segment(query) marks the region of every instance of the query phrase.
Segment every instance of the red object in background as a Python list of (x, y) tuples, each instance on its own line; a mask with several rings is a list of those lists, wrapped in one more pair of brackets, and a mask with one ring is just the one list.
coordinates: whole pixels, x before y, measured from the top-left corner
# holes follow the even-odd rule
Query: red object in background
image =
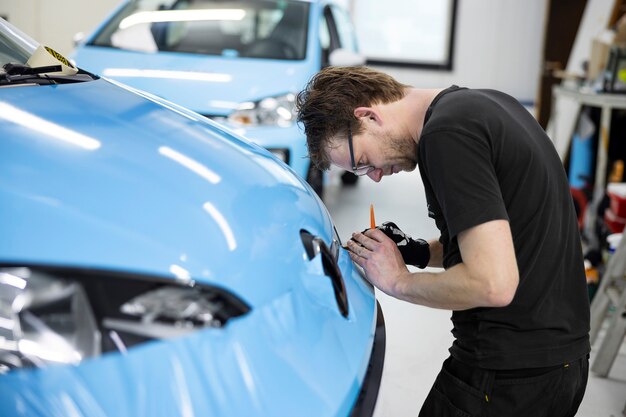
[(621, 217), (616, 215), (612, 208), (606, 208), (604, 215), (604, 220), (609, 229), (612, 233), (622, 233), (626, 224), (626, 217)]
[(570, 187), (570, 191), (573, 198), (576, 210), (578, 222), (579, 229), (582, 229), (583, 225), (584, 217), (587, 206), (587, 197), (584, 191), (578, 188)]
[(615, 215), (626, 219), (626, 197), (620, 195), (614, 192), (609, 189), (607, 193), (610, 199), (610, 208)]

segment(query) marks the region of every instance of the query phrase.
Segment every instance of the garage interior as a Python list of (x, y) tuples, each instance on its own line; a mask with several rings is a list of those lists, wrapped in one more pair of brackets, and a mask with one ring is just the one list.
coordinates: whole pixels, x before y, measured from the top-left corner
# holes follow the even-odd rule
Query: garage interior
[[(514, 0), (460, 0), (456, 6), (450, 68), (414, 65), (399, 65), (375, 59), (368, 62), (372, 67), (387, 72), (402, 82), (419, 88), (461, 86), (502, 90), (515, 97), (532, 112), (555, 142), (568, 168), (571, 158), (572, 135), (581, 105), (555, 96), (553, 87), (584, 79), (583, 66), (597, 51), (597, 36), (614, 27), (626, 9), (619, 0), (532, 0), (525, 2)], [(401, 417), (416, 416), (452, 344), (450, 312), (405, 303), (376, 292), (384, 312), (387, 329), (387, 347), (384, 371), (375, 413), (376, 417)], [(341, 172), (331, 169), (324, 192), (324, 201), (335, 223), (341, 239), (347, 240), (353, 231), (361, 231), (369, 225), (369, 206), (374, 205), (378, 222), (393, 221), (411, 236), (429, 239), (439, 235), (434, 221), (428, 217), (423, 187), (417, 171), (385, 177), (379, 185), (363, 176), (355, 185), (342, 185)], [(28, 0), (0, 0), (0, 15), (35, 38), (64, 54), (71, 55), (76, 34), (91, 32), (118, 4), (118, 0), (99, 0), (95, 2)], [(590, 371), (586, 394), (577, 415), (583, 417), (611, 417), (626, 416), (626, 343), (622, 342), (608, 375), (600, 376)], [(592, 347), (592, 362), (609, 329), (608, 317), (603, 323)], [(610, 149), (604, 167), (606, 173), (615, 166), (610, 163), (625, 157), (623, 148)], [(345, 0), (345, 5), (355, 15), (359, 14), (360, 0)], [(623, 140), (621, 127), (613, 124), (612, 141)], [(617, 123), (625, 119), (623, 106), (612, 114)], [(597, 110), (593, 117), (600, 123), (600, 114)]]

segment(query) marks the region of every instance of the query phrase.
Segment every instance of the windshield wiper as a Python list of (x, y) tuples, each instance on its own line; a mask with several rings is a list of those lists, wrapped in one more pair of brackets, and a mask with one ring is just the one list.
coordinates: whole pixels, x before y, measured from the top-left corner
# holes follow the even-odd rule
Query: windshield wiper
[(54, 65), (38, 67), (33, 68), (27, 65), (19, 64), (8, 63), (3, 66), (3, 68), (8, 75), (27, 75), (40, 74), (48, 72), (58, 72), (62, 70), (62, 65)]
[(43, 85), (73, 83), (95, 80), (95, 77), (86, 72), (82, 71), (74, 75), (66, 75), (48, 74), (46, 73), (61, 71), (61, 65), (56, 65), (36, 67), (32, 67), (21, 64), (6, 63), (3, 67), (4, 72), (0, 72), (0, 85), (17, 84), (31, 83)]

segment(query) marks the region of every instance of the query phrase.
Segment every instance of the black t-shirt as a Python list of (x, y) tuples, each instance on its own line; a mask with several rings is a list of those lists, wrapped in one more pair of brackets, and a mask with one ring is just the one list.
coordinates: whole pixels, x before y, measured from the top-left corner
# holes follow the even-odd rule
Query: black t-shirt
[(516, 293), (510, 305), (500, 308), (481, 307), (462, 311), (454, 311), (452, 315), (454, 342), (449, 352), (458, 360), (487, 369), (513, 369), (552, 366), (580, 358), (589, 352), (589, 306), (580, 239), (573, 202), (564, 168), (549, 138), (530, 113), (513, 98), (503, 93), (492, 90), (469, 89), (453, 86), (440, 93), (428, 109), (418, 148), (419, 168), (425, 188), (429, 214), (436, 222), (444, 252), (443, 266), (448, 269), (462, 261), (457, 239), (459, 233), (474, 226), (496, 219), (508, 220), (511, 228), (520, 278)]

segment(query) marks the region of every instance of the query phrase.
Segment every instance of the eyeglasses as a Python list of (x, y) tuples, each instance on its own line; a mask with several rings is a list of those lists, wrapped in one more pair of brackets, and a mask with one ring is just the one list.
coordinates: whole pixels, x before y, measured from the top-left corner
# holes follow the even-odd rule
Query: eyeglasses
[(366, 175), (376, 169), (373, 165), (366, 165), (357, 167), (354, 157), (353, 146), (353, 141), (351, 129), (352, 128), (348, 127), (348, 140), (349, 150), (351, 161), (352, 167), (352, 171), (355, 175), (360, 176)]

